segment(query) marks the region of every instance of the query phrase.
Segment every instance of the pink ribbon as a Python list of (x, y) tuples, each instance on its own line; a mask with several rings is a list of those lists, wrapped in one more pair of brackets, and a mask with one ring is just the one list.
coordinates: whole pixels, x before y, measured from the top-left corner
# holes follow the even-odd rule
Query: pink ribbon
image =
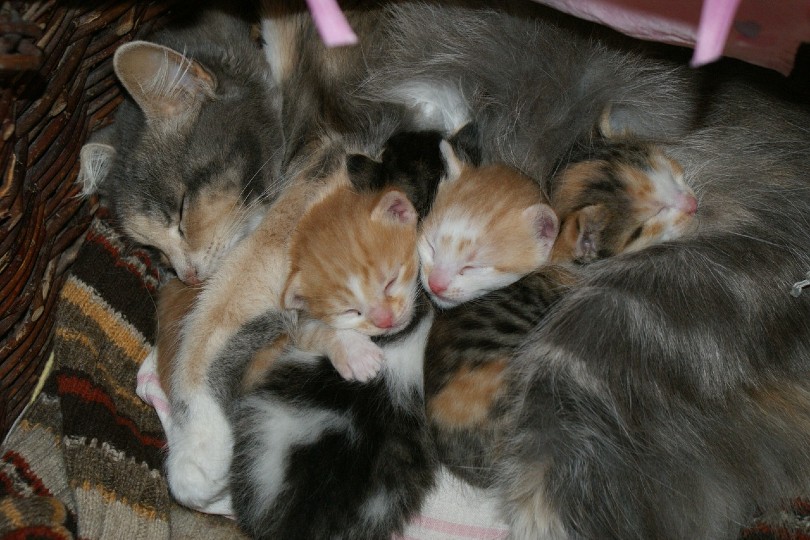
[(356, 44), (358, 39), (341, 10), (336, 0), (306, 0), (311, 14), (321, 37), (327, 47), (333, 47)]
[(693, 56), (690, 65), (695, 68), (717, 60), (723, 55), (724, 49), (740, 0), (704, 0), (702, 7)]

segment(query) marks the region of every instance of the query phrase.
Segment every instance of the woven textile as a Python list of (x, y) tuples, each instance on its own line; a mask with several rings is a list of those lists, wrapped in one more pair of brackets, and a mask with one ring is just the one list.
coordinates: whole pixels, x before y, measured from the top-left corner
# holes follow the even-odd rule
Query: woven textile
[[(162, 471), (164, 435), (156, 412), (136, 395), (136, 375), (155, 338), (154, 297), (159, 282), (156, 268), (146, 251), (130, 248), (114, 231), (102, 212), (91, 228), (59, 298), (53, 368), (41, 392), (18, 421), (0, 448), (0, 538), (105, 538), (116, 539), (143, 538), (239, 538), (241, 534), (230, 519), (192, 512), (172, 502)], [(496, 519), (493, 500), (444, 473), (439, 488), (430, 498), (421, 515), (414, 519), (400, 538), (417, 540), (488, 539), (504, 538), (507, 529)], [(740, 534), (743, 540), (810, 540), (810, 505), (797, 502), (792, 508), (754, 524)]]

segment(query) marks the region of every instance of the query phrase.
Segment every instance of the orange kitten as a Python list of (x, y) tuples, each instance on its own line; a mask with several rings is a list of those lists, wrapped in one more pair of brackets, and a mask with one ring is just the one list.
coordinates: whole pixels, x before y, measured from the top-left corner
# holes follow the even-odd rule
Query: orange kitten
[(499, 164), (474, 167), (460, 161), (448, 143), (443, 142), (442, 147), (448, 170), (446, 178), (441, 182), (432, 208), (424, 222), (419, 242), (419, 252), (422, 262), (421, 279), (424, 287), (436, 304), (446, 309), (508, 285), (547, 262), (558, 231), (558, 221), (539, 185), (515, 169)]
[[(396, 189), (389, 189), (381, 193), (358, 193), (347, 187), (340, 187), (312, 207), (308, 213), (298, 224), (292, 238), (290, 253), (291, 270), (284, 294), (283, 308), (303, 310), (310, 318), (297, 330), (301, 335), (294, 338), (301, 348), (327, 353), (339, 373), (346, 379), (368, 380), (380, 370), (383, 352), (368, 337), (395, 333), (407, 326), (413, 314), (418, 272), (416, 211), (404, 193)], [(319, 333), (324, 325), (339, 331), (323, 340)]]

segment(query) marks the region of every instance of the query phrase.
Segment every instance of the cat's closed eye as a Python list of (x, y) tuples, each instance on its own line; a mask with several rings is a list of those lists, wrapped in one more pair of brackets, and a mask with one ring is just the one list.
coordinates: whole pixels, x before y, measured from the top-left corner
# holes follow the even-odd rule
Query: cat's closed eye
[(179, 207), (180, 209), (178, 217), (178, 231), (181, 237), (185, 239), (186, 237), (186, 219), (188, 216), (188, 207), (189, 201), (188, 194), (184, 193), (181, 200)]

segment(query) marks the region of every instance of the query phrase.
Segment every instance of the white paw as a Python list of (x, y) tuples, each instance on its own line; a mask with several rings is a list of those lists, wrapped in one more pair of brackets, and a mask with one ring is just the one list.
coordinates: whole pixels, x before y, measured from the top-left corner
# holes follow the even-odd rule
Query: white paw
[(357, 380), (361, 382), (366, 382), (375, 376), (381, 369), (383, 360), (383, 352), (381, 348), (372, 342), (368, 336), (355, 331), (338, 331), (341, 351), (335, 351), (330, 357), (334, 366), (341, 376), (348, 380)]
[(228, 484), (233, 444), (230, 426), (220, 408), (210, 396), (198, 396), (188, 407), (188, 416), (183, 418), (183, 422), (177, 422), (167, 434), (168, 442), (168, 455), (166, 463), (167, 480), (172, 494), (179, 503), (202, 512), (218, 514), (232, 514)]

